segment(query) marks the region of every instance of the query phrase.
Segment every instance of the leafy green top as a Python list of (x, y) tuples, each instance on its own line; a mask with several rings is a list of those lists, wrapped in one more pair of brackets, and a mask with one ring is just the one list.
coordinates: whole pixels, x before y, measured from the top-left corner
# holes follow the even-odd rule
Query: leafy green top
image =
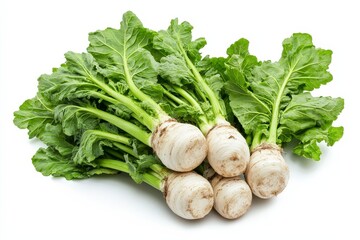
[(284, 142), (288, 142), (295, 138), (300, 142), (294, 149), (295, 153), (308, 158), (319, 160), (321, 152), (317, 143), (324, 140), (330, 145), (340, 139), (343, 133), (343, 127), (332, 127), (333, 123), (344, 107), (344, 102), (342, 98), (320, 97), (314, 97), (308, 92), (332, 80), (332, 76), (327, 70), (331, 60), (332, 51), (315, 48), (310, 35), (298, 33), (283, 41), (283, 51), (280, 60), (276, 62), (267, 61), (259, 62), (256, 57), (249, 54), (247, 40), (241, 39), (231, 45), (227, 52), (229, 57), (226, 61), (227, 89), (230, 99), (230, 105), (248, 136), (248, 140), (253, 148), (264, 142), (280, 144)]
[(155, 32), (143, 27), (141, 22), (133, 12), (125, 12), (119, 29), (108, 28), (104, 30), (94, 32), (89, 34), (89, 46), (86, 51), (92, 54), (101, 67), (103, 67), (102, 73), (105, 77), (110, 78), (126, 86), (135, 97), (146, 105), (155, 112), (158, 118), (167, 118), (166, 114), (152, 97), (152, 87), (156, 84), (158, 71), (157, 70), (158, 64), (150, 52), (147, 48), (150, 48)]
[[(183, 22), (179, 24), (178, 19), (172, 20), (168, 29), (159, 31), (153, 40), (153, 47), (163, 55), (160, 59), (159, 72), (162, 82), (165, 82), (165, 88), (179, 97), (181, 96), (187, 104), (192, 105), (193, 109), (188, 108), (188, 112), (192, 114), (196, 111), (195, 117), (202, 115), (203, 126), (207, 125), (205, 122), (212, 124), (216, 124), (217, 120), (222, 120), (227, 117), (225, 107), (220, 93), (223, 86), (223, 81), (218, 72), (210, 63), (209, 58), (201, 58), (200, 49), (205, 46), (206, 42), (203, 37), (192, 41), (192, 26), (187, 22)], [(190, 94), (186, 97), (175, 90), (179, 87), (187, 92), (186, 93)], [(194, 106), (192, 102), (197, 102), (199, 106)], [(180, 111), (184, 111), (183, 105), (181, 105)]]

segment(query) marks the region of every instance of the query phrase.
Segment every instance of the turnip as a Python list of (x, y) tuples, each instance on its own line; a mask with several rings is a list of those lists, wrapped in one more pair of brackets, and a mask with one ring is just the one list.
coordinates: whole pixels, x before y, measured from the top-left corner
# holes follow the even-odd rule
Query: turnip
[(230, 219), (235, 219), (240, 217), (246, 213), (251, 206), (252, 198), (252, 193), (250, 188), (246, 182), (238, 176), (239, 177), (235, 177), (227, 178), (218, 175), (211, 180), (212, 187), (213, 186), (215, 202), (214, 207), (219, 214), (225, 218)]
[(227, 119), (226, 107), (221, 97), (221, 90), (224, 82), (215, 67), (211, 66), (210, 59), (206, 58), (202, 60), (199, 51), (206, 43), (203, 38), (192, 41), (191, 31), (192, 27), (189, 23), (185, 22), (179, 24), (177, 19), (173, 19), (167, 31), (160, 31), (154, 36), (153, 47), (164, 55), (160, 59), (159, 73), (161, 77), (159, 82), (163, 85), (165, 95), (172, 102), (171, 108), (176, 118), (196, 124), (206, 137), (208, 146), (208, 152), (207, 159), (213, 169), (219, 174), (226, 177), (230, 177), (237, 176), (244, 173), (249, 160), (250, 155), (249, 148), (244, 138), (235, 127), (231, 126)]
[(209, 165), (206, 161), (196, 170), (199, 172), (206, 178), (210, 181), (214, 191), (214, 209), (223, 217), (229, 219), (235, 219), (240, 217), (246, 213), (251, 206), (252, 198), (252, 193), (250, 188), (244, 179), (239, 176), (227, 178), (217, 174)]
[(213, 207), (214, 201), (214, 193), (212, 188), (209, 182), (204, 178), (198, 174), (193, 172), (186, 173), (172, 173), (168, 175), (166, 181), (163, 186), (162, 190), (166, 199), (168, 205), (172, 211), (181, 217), (187, 219), (197, 219), (202, 218), (210, 212)]
[(253, 150), (250, 160), (246, 173), (246, 179), (252, 188), (254, 194), (259, 197), (264, 199), (273, 197), (279, 194), (286, 186), (288, 182), (289, 176), (289, 170), (287, 165), (282, 155), (281, 150), (277, 145), (273, 144), (268, 144), (264, 143), (261, 144)]
[(216, 172), (221, 175), (227, 177), (237, 176), (245, 172), (249, 160), (249, 149), (246, 142), (244, 138), (235, 127), (231, 126), (228, 122), (223, 122), (225, 123), (215, 125), (208, 133), (207, 136), (208, 147), (209, 149), (207, 159), (213, 169), (216, 169)]
[(298, 33), (283, 41), (283, 51), (280, 60), (276, 62), (267, 61), (259, 62), (256, 57), (249, 54), (248, 49), (248, 40), (240, 39), (229, 47), (227, 51), (229, 56), (225, 61), (225, 68), (224, 72), (227, 80), (227, 85), (226, 89), (229, 96), (231, 109), (239, 121), (246, 134), (252, 153), (248, 167), (245, 174), (247, 182), (256, 196), (266, 199), (276, 196), (284, 190), (288, 182), (289, 176), (289, 169), (282, 155), (282, 145), (293, 140), (296, 145), (293, 153), (319, 161), (321, 152), (317, 142), (325, 141), (330, 146), (342, 137), (343, 127), (333, 127), (332, 124), (343, 109), (344, 103), (342, 98), (320, 97), (314, 97), (308, 92), (332, 80), (332, 76), (327, 70), (331, 60), (331, 51), (317, 48), (313, 45), (311, 35)]
[(204, 138), (198, 128), (190, 124), (184, 124), (171, 120), (161, 123), (153, 134), (151, 140), (151, 145), (154, 151), (157, 155), (168, 168), (177, 171), (183, 172), (192, 170), (202, 163), (207, 153), (207, 145)]

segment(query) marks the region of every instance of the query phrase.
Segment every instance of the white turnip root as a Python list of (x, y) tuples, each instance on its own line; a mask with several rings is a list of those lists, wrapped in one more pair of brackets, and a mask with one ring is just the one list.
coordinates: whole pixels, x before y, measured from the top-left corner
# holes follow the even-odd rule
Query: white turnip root
[(173, 120), (169, 120), (160, 124), (152, 135), (151, 145), (157, 155), (166, 167), (174, 171), (183, 172), (191, 171), (200, 165), (206, 157), (208, 149), (205, 137), (199, 129), (193, 125), (189, 124), (179, 123)]
[(223, 217), (229, 219), (235, 219), (240, 217), (246, 213), (251, 206), (252, 198), (252, 193), (250, 188), (246, 182), (238, 176), (230, 178), (225, 178), (217, 174), (211, 181), (211, 185), (213, 186), (215, 202), (214, 205), (215, 210)]
[(217, 125), (209, 131), (207, 135), (208, 151), (207, 159), (212, 168), (220, 175), (226, 177), (231, 177), (238, 176), (244, 173), (248, 164), (250, 156), (249, 148), (244, 137), (240, 134), (238, 130), (229, 124), (230, 123), (225, 122)]
[(276, 196), (284, 190), (288, 182), (289, 176), (289, 170), (287, 165), (283, 157), (282, 158), (281, 148), (274, 144), (263, 143), (254, 149), (252, 154), (250, 160), (246, 173), (246, 180), (255, 196), (266, 199)]
[(188, 219), (198, 219), (202, 218), (208, 214), (213, 207), (214, 203), (214, 193), (212, 187), (209, 182), (205, 178), (198, 174), (194, 172), (189, 172), (185, 173), (171, 173), (167, 178), (164, 184), (163, 189), (164, 195), (167, 203), (169, 207), (174, 213), (183, 218)]

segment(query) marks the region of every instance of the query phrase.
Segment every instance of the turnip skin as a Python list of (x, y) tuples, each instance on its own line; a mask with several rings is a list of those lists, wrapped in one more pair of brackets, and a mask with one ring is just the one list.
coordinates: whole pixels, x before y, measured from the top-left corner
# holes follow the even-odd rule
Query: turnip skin
[(245, 174), (247, 183), (248, 183), (254, 195), (258, 196), (260, 198), (267, 199), (276, 196), (284, 190), (288, 182), (289, 178), (289, 169), (283, 157), (281, 148), (274, 144), (263, 143), (254, 149), (252, 153), (248, 167)]
[(250, 188), (246, 182), (238, 176), (237, 177), (227, 178), (217, 175), (211, 181), (214, 191), (215, 204), (214, 205), (215, 210), (223, 217), (229, 219), (235, 219), (240, 217), (246, 213), (251, 206), (252, 198), (252, 193)]
[(151, 146), (164, 165), (171, 170), (179, 172), (187, 172), (193, 170), (201, 164), (206, 157), (208, 149), (206, 140), (201, 131), (196, 127), (194, 125), (176, 122), (175, 120), (168, 120), (160, 124), (152, 135)]
[(208, 151), (207, 159), (209, 163), (216, 173), (222, 176), (227, 177), (231, 177), (238, 176), (244, 173), (247, 167), (250, 157), (250, 153), (249, 148), (244, 137), (240, 134), (238, 130), (226, 122), (221, 124), (216, 125), (213, 129), (211, 129), (207, 135)]
[(194, 172), (188, 172), (186, 173), (171, 173), (167, 178), (164, 184), (164, 195), (167, 203), (169, 207), (174, 213), (183, 218), (192, 220), (193, 219), (200, 219), (206, 216), (210, 212), (213, 207), (214, 203), (214, 194), (213, 189), (209, 181), (200, 175)]

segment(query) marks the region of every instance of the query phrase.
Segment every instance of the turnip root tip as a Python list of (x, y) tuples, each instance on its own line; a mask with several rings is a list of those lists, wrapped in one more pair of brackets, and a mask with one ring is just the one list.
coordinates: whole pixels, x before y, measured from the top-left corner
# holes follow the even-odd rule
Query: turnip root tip
[(206, 157), (208, 149), (205, 137), (199, 129), (193, 125), (189, 124), (179, 123), (173, 120), (169, 120), (160, 124), (157, 128), (152, 137), (151, 144), (153, 149), (164, 165), (169, 169), (180, 172), (185, 172), (193, 170), (201, 164)]
[(218, 175), (211, 180), (214, 191), (214, 196), (215, 200), (214, 207), (219, 214), (225, 218), (230, 219), (235, 219), (240, 217), (246, 213), (251, 206), (252, 198), (252, 193), (250, 188), (246, 182), (239, 177), (225, 178)]
[(255, 148), (251, 156), (250, 161), (246, 173), (246, 180), (255, 196), (266, 199), (276, 196), (284, 190), (288, 182), (289, 176), (289, 170), (287, 164), (282, 156), (281, 149), (277, 145), (273, 144), (262, 144)]
[(208, 148), (209, 148), (207, 159), (209, 163), (216, 173), (225, 177), (231, 177), (238, 176), (245, 172), (249, 161), (250, 155), (249, 148), (244, 137), (240, 134), (238, 130), (232, 126), (228, 124), (220, 124), (211, 129), (207, 135)]

